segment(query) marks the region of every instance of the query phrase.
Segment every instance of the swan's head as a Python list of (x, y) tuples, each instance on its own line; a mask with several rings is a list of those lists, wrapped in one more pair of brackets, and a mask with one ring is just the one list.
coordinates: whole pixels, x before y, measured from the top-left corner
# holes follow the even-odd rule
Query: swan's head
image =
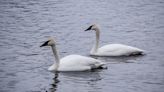
[(98, 28), (99, 27), (95, 24), (94, 24), (90, 26), (84, 31), (94, 30), (97, 30)]
[(54, 42), (53, 38), (49, 38), (48, 41), (44, 42), (40, 47), (47, 46), (51, 46), (55, 45), (55, 40)]

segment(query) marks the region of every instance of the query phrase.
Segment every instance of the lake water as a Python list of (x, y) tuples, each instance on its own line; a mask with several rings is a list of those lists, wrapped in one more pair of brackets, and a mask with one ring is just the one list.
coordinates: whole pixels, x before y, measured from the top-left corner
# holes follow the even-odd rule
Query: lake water
[[(164, 92), (164, 0), (0, 0), (0, 92)], [(94, 57), (107, 63), (106, 65), (107, 69), (88, 72), (79, 72), (59, 73), (55, 78), (55, 75), (47, 70), (49, 66), (53, 64), (54, 58), (50, 48), (40, 48), (39, 46), (51, 36), (57, 40), (57, 46), (60, 53), (60, 58), (70, 54), (78, 54), (86, 56), (89, 56), (89, 52), (95, 39), (95, 35), (94, 31), (86, 32), (83, 31), (93, 23), (98, 24), (101, 30), (101, 46), (106, 44), (115, 43), (120, 43), (140, 48), (146, 50), (146, 55), (142, 56), (124, 57)]]

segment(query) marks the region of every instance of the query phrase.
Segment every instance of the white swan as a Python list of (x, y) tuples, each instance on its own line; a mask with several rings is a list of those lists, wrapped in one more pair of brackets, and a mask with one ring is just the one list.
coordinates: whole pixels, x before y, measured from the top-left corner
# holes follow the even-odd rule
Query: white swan
[(84, 31), (93, 30), (95, 30), (96, 34), (96, 42), (92, 49), (91, 48), (90, 55), (101, 56), (124, 56), (135, 55), (142, 54), (144, 50), (142, 50), (138, 48), (130, 46), (119, 44), (112, 44), (106, 45), (100, 48), (98, 48), (99, 44), (99, 37), (100, 31), (97, 25), (94, 24), (92, 25)]
[(53, 65), (48, 68), (49, 71), (84, 71), (93, 69), (98, 68), (103, 68), (101, 67), (105, 64), (104, 63), (98, 60), (92, 58), (79, 55), (69, 55), (61, 59), (59, 59), (59, 57), (58, 53), (56, 49), (56, 45), (54, 40), (51, 37), (50, 39), (40, 46), (40, 47), (47, 46), (51, 46), (53, 53), (55, 57), (55, 61)]

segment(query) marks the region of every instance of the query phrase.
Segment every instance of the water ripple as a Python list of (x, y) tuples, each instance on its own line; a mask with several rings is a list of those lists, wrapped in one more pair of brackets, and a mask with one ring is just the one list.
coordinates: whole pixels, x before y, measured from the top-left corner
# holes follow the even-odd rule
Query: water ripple
[[(163, 37), (164, 31), (163, 8), (163, 0), (139, 0), (135, 1), (127, 0), (99, 0), (89, 1), (67, 0), (40, 0), (36, 1), (32, 0), (0, 0), (0, 72), (0, 92), (66, 92), (73, 92), (77, 91), (84, 92), (105, 92), (109, 90), (113, 92), (123, 92), (121, 91), (130, 92), (163, 92), (164, 84), (163, 60), (164, 54), (163, 45), (164, 35)], [(111, 43), (120, 43), (138, 47), (146, 50), (147, 55), (134, 57), (92, 57), (98, 59), (99, 59), (105, 62), (108, 69), (104, 70), (88, 72), (59, 73), (58, 77), (52, 73), (48, 72), (47, 68), (54, 63), (54, 58), (51, 49), (47, 48), (40, 48), (39, 46), (50, 36), (54, 37), (57, 41), (57, 45), (61, 57), (74, 53), (89, 56), (89, 52), (95, 39), (95, 35), (94, 32), (84, 32), (83, 29), (94, 23), (101, 25), (101, 33), (100, 44), (103, 45)]]

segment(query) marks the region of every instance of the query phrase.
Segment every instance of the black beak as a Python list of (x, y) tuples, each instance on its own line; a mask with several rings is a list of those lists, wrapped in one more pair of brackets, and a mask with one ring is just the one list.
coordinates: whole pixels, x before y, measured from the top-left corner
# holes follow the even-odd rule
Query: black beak
[(87, 31), (91, 30), (92, 26), (88, 27), (85, 31)]
[(46, 41), (45, 43), (40, 46), (40, 47), (47, 46), (49, 41)]

